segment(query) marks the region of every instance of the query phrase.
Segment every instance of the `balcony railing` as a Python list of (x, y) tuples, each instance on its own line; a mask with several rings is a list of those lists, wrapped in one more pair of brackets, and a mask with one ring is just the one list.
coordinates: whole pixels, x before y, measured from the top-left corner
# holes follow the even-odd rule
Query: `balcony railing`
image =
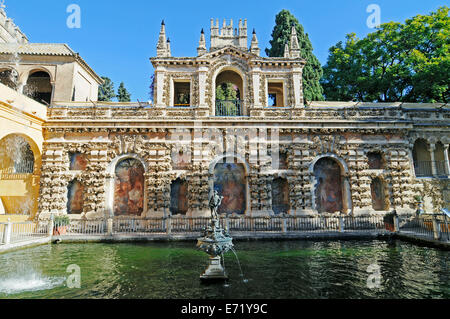
[(446, 176), (445, 163), (445, 161), (436, 161), (434, 162), (436, 170), (436, 174), (434, 176), (432, 168), (433, 162), (431, 161), (414, 161), (414, 166), (416, 177), (434, 177), (432, 176), (442, 177)]
[(242, 116), (242, 101), (240, 100), (216, 100), (216, 110), (215, 115), (218, 116)]

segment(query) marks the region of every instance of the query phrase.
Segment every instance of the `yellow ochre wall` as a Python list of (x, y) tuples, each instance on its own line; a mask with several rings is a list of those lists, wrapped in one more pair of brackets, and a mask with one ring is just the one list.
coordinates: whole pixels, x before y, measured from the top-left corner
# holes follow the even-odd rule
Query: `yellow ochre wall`
[[(39, 190), (39, 180), (43, 139), (42, 126), (47, 117), (47, 107), (1, 84), (0, 85), (0, 141), (4, 138), (12, 134), (21, 136), (29, 143), (34, 155), (34, 170), (33, 174), (7, 174), (4, 172), (0, 172), (0, 222), (5, 222), (9, 218), (13, 221), (22, 221), (33, 219), (37, 213)], [(31, 215), (25, 215), (21, 212), (14, 209), (28, 198), (31, 198)], [(0, 161), (5, 160), (0, 157)]]

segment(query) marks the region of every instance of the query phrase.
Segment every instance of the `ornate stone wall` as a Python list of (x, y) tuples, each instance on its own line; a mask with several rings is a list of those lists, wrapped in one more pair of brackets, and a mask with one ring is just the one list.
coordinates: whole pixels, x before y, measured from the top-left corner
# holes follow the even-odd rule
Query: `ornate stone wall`
[[(386, 211), (396, 210), (400, 213), (414, 212), (416, 208), (416, 196), (425, 195), (431, 209), (436, 210), (446, 205), (442, 195), (449, 187), (448, 180), (419, 180), (414, 176), (410, 154), (410, 144), (407, 131), (397, 129), (331, 128), (278, 128), (278, 139), (276, 144), (271, 139), (275, 127), (267, 124), (270, 134), (255, 134), (264, 130), (252, 124), (238, 129), (225, 125), (214, 133), (205, 125), (201, 127), (182, 126), (188, 137), (196, 139), (180, 142), (174, 137), (176, 126), (155, 128), (114, 128), (106, 125), (102, 128), (75, 128), (47, 127), (42, 162), (39, 213), (44, 217), (51, 213), (67, 213), (67, 187), (71, 181), (78, 180), (84, 187), (84, 204), (83, 213), (72, 218), (95, 218), (112, 215), (111, 200), (115, 166), (120, 159), (131, 156), (140, 160), (145, 168), (145, 206), (143, 216), (163, 216), (170, 213), (171, 183), (178, 178), (187, 181), (188, 216), (209, 216), (208, 205), (215, 162), (221, 158), (235, 158), (247, 167), (248, 203), (246, 214), (254, 216), (272, 214), (272, 181), (279, 177), (286, 179), (289, 187), (290, 214), (317, 214), (314, 191), (317, 185), (314, 174), (314, 165), (320, 158), (327, 157), (336, 161), (341, 166), (342, 188), (344, 203), (344, 213), (364, 214), (375, 213), (372, 204), (371, 183), (376, 178), (381, 179), (384, 190)], [(84, 171), (70, 171), (70, 153), (82, 153), (88, 162)], [(190, 154), (189, 163), (181, 169), (174, 168), (172, 155), (181, 150)], [(383, 166), (378, 169), (370, 169), (368, 156), (372, 152), (381, 153)], [(287, 167), (275, 167), (272, 156), (273, 152), (286, 153)]]

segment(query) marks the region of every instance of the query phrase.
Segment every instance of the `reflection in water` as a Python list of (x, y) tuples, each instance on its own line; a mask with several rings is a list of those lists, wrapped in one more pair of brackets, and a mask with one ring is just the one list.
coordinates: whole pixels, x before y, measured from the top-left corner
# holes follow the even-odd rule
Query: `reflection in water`
[[(414, 246), (408, 243), (397, 241), (289, 241), (285, 242), (236, 242), (236, 249), (240, 262), (239, 266), (232, 252), (225, 254), (226, 268), (230, 279), (227, 284), (201, 284), (198, 275), (205, 267), (204, 253), (195, 249), (193, 243), (111, 244), (67, 244), (42, 246), (20, 251), (4, 254), (0, 260), (0, 287), (5, 287), (12, 278), (22, 279), (30, 283), (39, 278), (59, 280), (68, 276), (67, 267), (72, 264), (78, 264), (81, 270), (81, 289), (69, 289), (64, 282), (33, 291), (0, 289), (0, 298), (135, 298), (210, 299), (285, 298), (289, 299), (320, 298), (450, 298), (450, 275), (448, 271), (449, 252), (431, 248)], [(382, 276), (380, 288), (372, 289), (367, 287), (368, 266), (375, 263), (380, 266)], [(27, 277), (24, 271), (17, 271), (17, 265), (30, 268), (38, 277)], [(249, 281), (243, 282), (241, 270)]]

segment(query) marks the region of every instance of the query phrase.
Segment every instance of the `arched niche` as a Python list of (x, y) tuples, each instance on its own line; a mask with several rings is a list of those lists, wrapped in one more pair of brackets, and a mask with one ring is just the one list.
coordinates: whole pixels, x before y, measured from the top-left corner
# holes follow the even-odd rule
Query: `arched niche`
[(106, 197), (106, 209), (110, 216), (121, 216), (125, 215), (136, 216), (142, 216), (146, 211), (147, 206), (145, 172), (148, 170), (143, 161), (137, 154), (125, 154), (118, 157), (111, 162), (107, 170), (109, 177), (106, 183), (107, 192)]
[(312, 202), (313, 208), (319, 212), (317, 213), (334, 213), (339, 212), (348, 213), (352, 210), (350, 186), (347, 175), (348, 169), (345, 162), (334, 154), (326, 154), (326, 155), (318, 157), (313, 161), (310, 167), (310, 171), (313, 175), (312, 190), (313, 198)]
[(384, 160), (382, 152), (378, 151), (370, 151), (372, 152), (368, 152), (367, 154), (369, 169), (383, 169), (384, 167)]
[(288, 213), (290, 208), (289, 191), (289, 186), (287, 180), (279, 177), (280, 178), (275, 178), (272, 182), (271, 186), (272, 204), (272, 211), (276, 214), (284, 213)]
[(73, 180), (68, 184), (67, 191), (67, 213), (70, 214), (79, 214), (83, 213), (84, 201), (84, 185), (80, 182), (77, 180)]
[(185, 216), (189, 208), (188, 203), (187, 190), (188, 190), (186, 181), (179, 178), (171, 182), (171, 188), (170, 207), (170, 211), (172, 215), (176, 215), (180, 214)]
[(379, 211), (385, 211), (388, 209), (386, 204), (385, 185), (382, 179), (378, 177), (377, 177), (372, 180), (371, 185), (372, 207), (374, 210)]
[(214, 190), (218, 191), (219, 195), (224, 197), (221, 205), (218, 210), (219, 214), (234, 214), (243, 215), (248, 211), (249, 205), (249, 195), (247, 174), (248, 170), (248, 166), (237, 157), (224, 156), (219, 158), (210, 165), (210, 174), (212, 178), (210, 180), (210, 198)]
[(35, 70), (29, 73), (26, 85), (24, 88), (24, 94), (32, 98), (38, 102), (44, 103), (50, 106), (52, 98), (53, 88), (51, 77), (49, 73), (43, 70)]

